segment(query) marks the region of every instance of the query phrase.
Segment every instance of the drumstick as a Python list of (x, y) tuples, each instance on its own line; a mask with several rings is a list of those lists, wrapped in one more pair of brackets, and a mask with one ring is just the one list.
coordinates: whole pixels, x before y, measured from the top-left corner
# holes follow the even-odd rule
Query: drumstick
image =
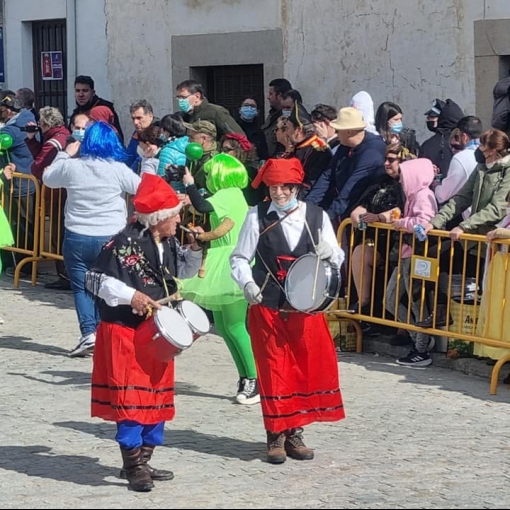
[[(313, 287), (312, 294), (312, 301), (316, 300), (315, 299), (316, 288), (318, 276), (319, 265), (320, 261), (320, 258), (317, 254), (317, 258), (315, 272)], [(321, 239), (321, 229), (318, 229), (318, 241), (317, 245), (320, 244)]]

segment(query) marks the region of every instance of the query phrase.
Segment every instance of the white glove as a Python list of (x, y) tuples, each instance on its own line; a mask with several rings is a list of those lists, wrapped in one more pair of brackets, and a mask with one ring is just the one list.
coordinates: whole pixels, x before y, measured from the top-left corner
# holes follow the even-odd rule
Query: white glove
[(249, 304), (258, 304), (262, 302), (262, 296), (260, 287), (256, 283), (252, 281), (247, 283), (244, 288), (244, 295)]
[(319, 257), (324, 260), (332, 258), (334, 254), (334, 250), (332, 246), (328, 243), (324, 241), (320, 241), (316, 247), (316, 252)]

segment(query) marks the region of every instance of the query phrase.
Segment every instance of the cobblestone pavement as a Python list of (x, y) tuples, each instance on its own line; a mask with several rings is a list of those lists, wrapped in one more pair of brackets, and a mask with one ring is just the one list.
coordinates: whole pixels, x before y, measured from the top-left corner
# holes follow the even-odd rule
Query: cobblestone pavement
[(290, 460), (278, 467), (265, 463), (265, 436), (259, 407), (233, 404), (237, 375), (227, 350), (221, 339), (213, 334), (201, 338), (176, 360), (176, 419), (166, 425), (166, 444), (156, 450), (153, 465), (175, 471), (174, 481), (158, 483), (152, 492), (144, 494), (128, 491), (126, 482), (117, 478), (121, 455), (114, 440), (114, 424), (89, 417), (89, 381), (92, 359), (70, 359), (66, 353), (75, 346), (79, 333), (70, 293), (50, 291), (24, 283), (18, 290), (12, 288), (12, 280), (5, 278), (1, 284), (0, 314), (6, 321), (0, 328), (0, 409), (2, 436), (0, 443), (0, 508), (448, 508), (508, 508), (510, 504), (510, 418), (510, 391), (501, 385), (497, 396), (489, 396), (488, 380), (437, 367), (413, 370), (397, 366), (390, 357), (343, 353), (339, 364), (347, 418), (339, 423), (311, 425), (305, 429), (305, 440), (316, 452), (315, 460), (302, 462)]

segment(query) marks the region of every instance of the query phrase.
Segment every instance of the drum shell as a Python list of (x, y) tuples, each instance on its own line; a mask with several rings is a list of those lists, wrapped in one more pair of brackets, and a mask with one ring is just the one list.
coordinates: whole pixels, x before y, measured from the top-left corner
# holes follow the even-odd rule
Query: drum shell
[(187, 300), (180, 301), (173, 302), (174, 309), (178, 312), (188, 325), (192, 332), (194, 341), (200, 337), (206, 334), (210, 331), (210, 323), (206, 313), (199, 306), (192, 302)]
[[(137, 329), (135, 335), (135, 341), (145, 344), (147, 350), (153, 358), (161, 362), (167, 362), (171, 360), (191, 345), (191, 338), (188, 338), (188, 334), (191, 336), (191, 329), (182, 342), (180, 342), (168, 332), (166, 332), (158, 319), (158, 312), (155, 312), (142, 323)], [(173, 319), (182, 319), (177, 313)]]
[[(302, 267), (304, 261), (309, 261), (312, 273), (315, 271), (318, 255), (310, 253), (300, 257), (294, 261), (287, 274), (285, 285), (285, 291), (289, 304), (295, 309), (304, 313), (314, 313), (324, 311), (331, 307), (338, 297), (341, 285), (341, 280), (340, 269), (334, 264), (328, 260), (324, 260), (318, 259), (319, 269), (324, 276), (325, 283), (323, 288), (316, 288), (316, 293), (315, 305), (304, 307), (299, 306), (292, 298), (292, 286), (295, 281), (302, 283)], [(303, 291), (312, 295), (314, 289), (310, 288), (303, 289)], [(301, 290), (297, 293), (301, 296)]]

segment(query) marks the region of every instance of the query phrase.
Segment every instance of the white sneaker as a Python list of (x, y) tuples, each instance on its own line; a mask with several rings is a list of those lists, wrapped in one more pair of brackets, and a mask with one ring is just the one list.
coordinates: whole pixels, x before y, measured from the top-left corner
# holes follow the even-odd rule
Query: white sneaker
[(94, 349), (96, 338), (96, 333), (92, 333), (85, 336), (86, 337), (81, 337), (78, 344), (69, 354), (70, 357), (83, 357), (87, 356), (87, 354), (91, 353)]
[(237, 395), (236, 400), (239, 404), (249, 405), (259, 403), (260, 401), (260, 395), (258, 389), (258, 383), (257, 379), (250, 379), (246, 378), (243, 391)]

